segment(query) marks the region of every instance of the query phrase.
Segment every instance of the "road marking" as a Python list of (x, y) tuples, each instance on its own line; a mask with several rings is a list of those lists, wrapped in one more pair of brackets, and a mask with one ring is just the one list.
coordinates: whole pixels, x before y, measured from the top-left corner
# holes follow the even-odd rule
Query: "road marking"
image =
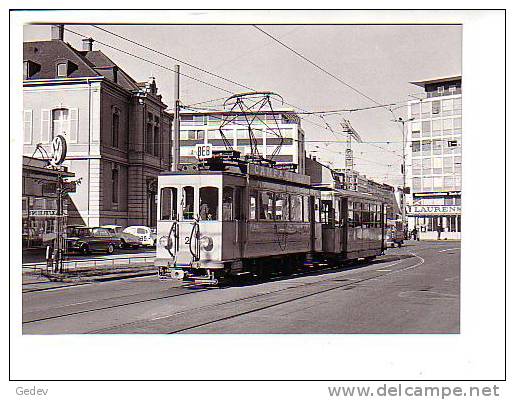
[(393, 270), (387, 269), (378, 269), (375, 271), (380, 272), (390, 272)]
[(451, 248), (438, 251), (439, 253), (455, 250), (460, 250), (461, 248), (459, 247), (457, 248)]

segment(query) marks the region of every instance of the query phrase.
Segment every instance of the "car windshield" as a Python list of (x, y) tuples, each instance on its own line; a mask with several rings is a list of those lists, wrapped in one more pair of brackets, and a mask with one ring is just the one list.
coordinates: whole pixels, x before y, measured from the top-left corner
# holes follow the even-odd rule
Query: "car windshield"
[(108, 229), (104, 228), (93, 228), (92, 231), (93, 235), (96, 236), (108, 236), (110, 235), (110, 231)]

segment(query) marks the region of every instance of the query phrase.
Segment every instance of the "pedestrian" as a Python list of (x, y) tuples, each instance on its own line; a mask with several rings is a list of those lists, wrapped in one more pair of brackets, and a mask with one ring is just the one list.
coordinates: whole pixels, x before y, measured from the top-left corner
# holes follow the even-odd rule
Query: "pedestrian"
[(411, 232), (412, 238), (414, 240), (419, 240), (418, 235), (418, 231), (416, 227), (415, 226)]
[(440, 225), (438, 225), (437, 228), (437, 240), (440, 240), (441, 238), (441, 234), (443, 230), (442, 226)]

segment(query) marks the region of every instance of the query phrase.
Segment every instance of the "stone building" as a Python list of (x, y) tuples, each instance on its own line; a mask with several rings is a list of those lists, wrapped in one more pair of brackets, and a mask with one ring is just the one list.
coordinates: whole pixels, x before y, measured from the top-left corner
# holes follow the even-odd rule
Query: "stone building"
[(93, 49), (93, 39), (83, 39), (83, 50), (77, 50), (64, 41), (64, 25), (52, 26), (51, 40), (45, 41), (25, 42), (23, 49), (24, 78), (23, 83), (24, 97), (23, 155), (31, 156), (39, 142), (49, 150), (53, 137), (60, 134), (66, 138), (68, 146), (67, 158), (64, 165), (82, 181), (71, 198), (68, 210), (68, 222), (86, 224), (92, 226), (111, 223), (122, 225), (156, 225), (157, 174), (170, 168), (171, 162), (171, 133), (173, 116), (165, 111), (167, 107), (163, 102), (153, 78), (146, 82), (137, 82), (101, 51)]

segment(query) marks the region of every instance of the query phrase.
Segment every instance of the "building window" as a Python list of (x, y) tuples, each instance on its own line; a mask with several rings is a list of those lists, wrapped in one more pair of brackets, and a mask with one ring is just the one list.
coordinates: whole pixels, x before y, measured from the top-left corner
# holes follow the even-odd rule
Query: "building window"
[(64, 63), (58, 63), (57, 66), (57, 77), (61, 78), (62, 77), (67, 77), (68, 75), (68, 65), (65, 61)]
[(68, 132), (69, 126), (69, 109), (56, 109), (52, 110), (52, 139), (56, 137), (57, 135), (61, 135), (66, 137)]
[(112, 116), (112, 146), (115, 147), (119, 147), (119, 122), (120, 124), (119, 111), (115, 109)]
[(440, 114), (441, 103), (438, 99), (438, 101), (433, 101), (432, 104), (432, 113), (433, 115), (437, 115)]
[(117, 168), (113, 168), (112, 171), (112, 203), (114, 204), (118, 204), (119, 196), (119, 173)]
[(147, 123), (146, 128), (146, 147), (145, 149), (146, 153), (151, 154), (153, 154), (153, 127), (151, 123)]
[(411, 116), (417, 119), (420, 117), (420, 103), (415, 103), (411, 104)]
[(421, 105), (421, 109), (422, 115), (421, 113), (421, 118), (429, 118), (431, 113), (432, 108), (431, 106), (431, 102), (422, 102)]
[(160, 137), (160, 133), (159, 126), (155, 126), (154, 129), (154, 155), (158, 157), (159, 157), (161, 142)]

